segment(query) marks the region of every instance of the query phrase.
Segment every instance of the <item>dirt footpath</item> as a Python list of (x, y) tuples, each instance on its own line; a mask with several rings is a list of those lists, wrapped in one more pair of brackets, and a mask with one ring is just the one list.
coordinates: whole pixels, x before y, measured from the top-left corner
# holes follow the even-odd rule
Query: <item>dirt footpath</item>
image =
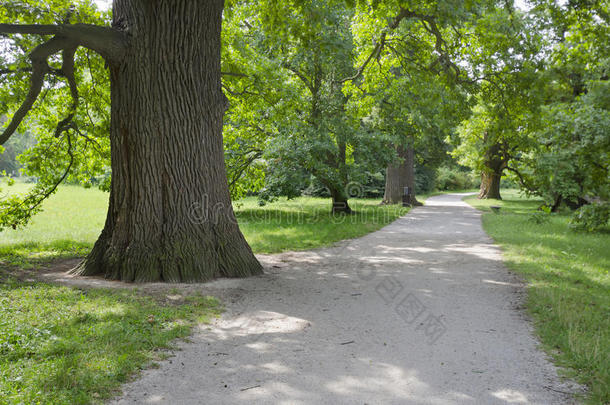
[(124, 387), (124, 396), (115, 403), (216, 404), (566, 404), (574, 403), (566, 393), (579, 389), (575, 384), (558, 380), (556, 369), (539, 348), (523, 309), (523, 285), (502, 265), (500, 252), (481, 228), (480, 213), (461, 201), (462, 195), (453, 194), (430, 198), (427, 203), (379, 231), (332, 248), (259, 257), (267, 270), (264, 276), (239, 280), (221, 280), (197, 287), (204, 293), (218, 296), (226, 302), (227, 313), (212, 325), (201, 327), (173, 358), (162, 363), (160, 368), (145, 371), (140, 378)]

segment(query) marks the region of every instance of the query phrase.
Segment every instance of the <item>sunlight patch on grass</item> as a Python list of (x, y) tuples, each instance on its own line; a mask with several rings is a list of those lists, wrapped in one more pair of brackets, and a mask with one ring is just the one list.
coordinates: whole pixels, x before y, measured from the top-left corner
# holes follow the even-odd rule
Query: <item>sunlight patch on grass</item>
[[(290, 250), (301, 250), (328, 246), (341, 240), (359, 237), (381, 228), (409, 211), (399, 205), (379, 206), (380, 199), (350, 199), (350, 206), (355, 211), (354, 215), (332, 215), (330, 198), (302, 197), (290, 200), (283, 198), (264, 206), (259, 206), (257, 198), (249, 197), (234, 203), (235, 211), (241, 230), (255, 253), (273, 253)], [(16, 230), (8, 229), (0, 232), (0, 263), (12, 265), (29, 266), (58, 258), (82, 257), (91, 249), (103, 226), (107, 209), (108, 194), (96, 189), (86, 189), (77, 186), (63, 185), (54, 195), (45, 202), (41, 213), (35, 216), (27, 227)], [(4, 189), (13, 193), (23, 193), (30, 186), (21, 182)]]
[(174, 339), (187, 336), (195, 323), (208, 320), (221, 312), (218, 302), (211, 297), (192, 296), (187, 304), (172, 306), (160, 306), (154, 299), (131, 290), (115, 290), (99, 289), (83, 290), (40, 283), (23, 283), (9, 278), (0, 283), (0, 399), (0, 403), (51, 403), (82, 404), (102, 401), (115, 395), (120, 385), (136, 372), (162, 357), (160, 350), (170, 348)]

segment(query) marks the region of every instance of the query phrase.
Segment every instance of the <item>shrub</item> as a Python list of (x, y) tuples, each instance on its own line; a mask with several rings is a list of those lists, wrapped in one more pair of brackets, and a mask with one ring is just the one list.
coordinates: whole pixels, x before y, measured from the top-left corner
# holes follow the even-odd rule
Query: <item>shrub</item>
[(468, 172), (455, 168), (441, 167), (437, 170), (436, 183), (437, 189), (441, 191), (470, 189), (477, 187), (477, 180), (472, 172)]
[(435, 169), (425, 165), (419, 165), (415, 164), (415, 173), (416, 193), (423, 194), (428, 193), (434, 190), (435, 186), (435, 180), (436, 174)]
[(607, 226), (610, 219), (610, 203), (603, 202), (605, 203), (596, 203), (584, 205), (575, 212), (570, 222), (570, 226), (574, 229), (592, 232), (597, 231)]
[(539, 210), (534, 212), (530, 214), (528, 220), (537, 224), (541, 224), (549, 222), (551, 213), (551, 208), (547, 206), (544, 205), (539, 208)]

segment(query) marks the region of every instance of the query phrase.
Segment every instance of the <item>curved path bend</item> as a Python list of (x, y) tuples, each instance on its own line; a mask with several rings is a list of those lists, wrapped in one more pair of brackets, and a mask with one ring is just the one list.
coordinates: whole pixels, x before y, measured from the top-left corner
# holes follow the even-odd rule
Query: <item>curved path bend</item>
[(126, 385), (117, 403), (210, 404), (529, 404), (570, 404), (573, 400), (564, 392), (572, 392), (579, 387), (558, 378), (556, 369), (540, 349), (522, 308), (524, 287), (503, 265), (500, 251), (482, 229), (479, 212), (461, 201), (463, 193), (431, 197), (426, 204), (378, 231), (331, 248), (305, 252), (293, 252), (259, 257), (266, 268), (265, 276), (241, 280), (221, 280), (198, 287), (204, 293), (219, 296), (227, 305), (227, 312), (212, 325), (203, 326), (168, 360), (161, 363), (160, 368), (147, 370), (135, 381)]

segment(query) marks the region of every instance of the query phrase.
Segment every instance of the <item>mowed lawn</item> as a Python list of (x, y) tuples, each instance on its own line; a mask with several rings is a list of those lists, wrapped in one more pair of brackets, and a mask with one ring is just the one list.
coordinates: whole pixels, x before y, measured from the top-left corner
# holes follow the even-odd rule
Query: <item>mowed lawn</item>
[[(103, 226), (108, 202), (108, 194), (94, 188), (88, 189), (76, 186), (63, 186), (57, 193), (44, 203), (44, 211), (34, 217), (27, 227), (15, 230), (11, 229), (6, 229), (0, 233), (0, 261), (27, 266), (40, 260), (64, 256), (69, 257), (85, 255), (97, 238)], [(0, 197), (10, 193), (23, 193), (31, 186), (27, 184), (17, 183), (12, 186), (1, 185)]]
[(356, 212), (352, 215), (334, 215), (330, 214), (331, 204), (330, 198), (301, 197), (291, 200), (281, 199), (273, 203), (260, 207), (256, 198), (249, 198), (239, 201), (235, 204), (237, 217), (241, 230), (255, 253), (273, 253), (289, 250), (302, 250), (331, 245), (340, 240), (355, 238), (379, 229), (407, 213), (408, 209), (396, 205), (388, 206), (379, 206), (381, 199), (351, 199), (348, 204)]
[(139, 370), (167, 356), (161, 349), (173, 348), (175, 338), (187, 337), (194, 325), (207, 322), (222, 311), (217, 299), (197, 295), (181, 296), (179, 292), (172, 292), (170, 296), (177, 299), (176, 303), (168, 303), (140, 291), (128, 289), (82, 289), (39, 283), (17, 281), (0, 271), (0, 404), (80, 404), (101, 403), (117, 394), (121, 383), (128, 381)]
[[(260, 207), (256, 198), (250, 197), (234, 203), (235, 210), (241, 229), (255, 253), (274, 253), (289, 250), (301, 250), (330, 245), (338, 241), (360, 236), (380, 228), (406, 213), (407, 209), (397, 206), (379, 206), (380, 199), (350, 199), (350, 205), (357, 213), (350, 216), (330, 214), (330, 198), (301, 197), (293, 200), (283, 199)], [(85, 255), (97, 238), (103, 226), (107, 210), (108, 194), (95, 188), (86, 189), (76, 186), (65, 185), (43, 205), (44, 210), (33, 218), (27, 227), (15, 230), (9, 229), (0, 232), (0, 260), (27, 265), (37, 258), (41, 260), (63, 256), (68, 257)], [(3, 188), (3, 192), (19, 193), (27, 190), (28, 184), (17, 184)]]
[[(524, 198), (516, 191), (502, 190), (503, 200), (479, 200), (474, 197), (465, 198), (468, 203), (486, 212), (483, 217), (483, 227), (502, 248), (508, 266), (522, 276), (528, 285), (528, 308), (533, 317), (537, 331), (545, 347), (558, 363), (569, 368), (569, 374), (588, 386), (590, 391), (587, 400), (591, 404), (610, 404), (610, 230), (592, 234), (574, 231), (569, 228), (570, 213), (551, 214), (546, 222), (538, 223), (532, 219), (532, 214), (536, 212), (542, 201)], [(489, 205), (498, 205), (502, 207), (498, 214), (491, 213)]]

